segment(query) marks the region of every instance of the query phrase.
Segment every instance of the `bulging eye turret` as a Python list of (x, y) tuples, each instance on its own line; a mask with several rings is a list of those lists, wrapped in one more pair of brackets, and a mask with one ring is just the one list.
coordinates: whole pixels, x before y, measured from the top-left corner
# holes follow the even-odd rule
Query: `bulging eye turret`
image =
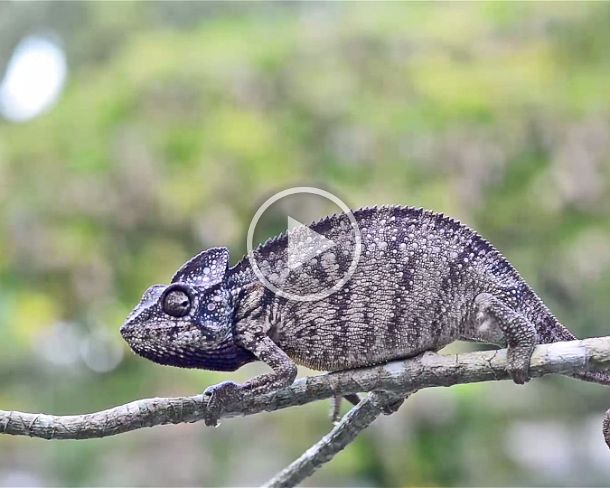
[(164, 312), (170, 316), (178, 318), (183, 317), (189, 313), (192, 305), (191, 297), (183, 287), (174, 285), (167, 288), (162, 299), (162, 307)]

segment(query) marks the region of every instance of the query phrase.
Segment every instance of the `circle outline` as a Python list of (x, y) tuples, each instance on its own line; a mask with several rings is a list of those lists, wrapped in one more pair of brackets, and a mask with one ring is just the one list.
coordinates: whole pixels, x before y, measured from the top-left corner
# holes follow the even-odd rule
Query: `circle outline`
[[(335, 195), (325, 190), (313, 187), (302, 186), (289, 188), (276, 193), (267, 199), (257, 210), (251, 220), (248, 230), (246, 244), (248, 260), (252, 269), (256, 276), (265, 287), (275, 294), (293, 301), (309, 302), (318, 301), (329, 296), (338, 291), (350, 280), (359, 262), (362, 251), (362, 238), (360, 229), (351, 209), (340, 199)], [(274, 203), (282, 198), (299, 193), (305, 193), (317, 195), (329, 200), (341, 209), (348, 218), (355, 235), (355, 242), (354, 255), (345, 276), (334, 285), (325, 291), (302, 295), (286, 292), (269, 282), (260, 269), (253, 255), (253, 238), (254, 230), (263, 213)]]

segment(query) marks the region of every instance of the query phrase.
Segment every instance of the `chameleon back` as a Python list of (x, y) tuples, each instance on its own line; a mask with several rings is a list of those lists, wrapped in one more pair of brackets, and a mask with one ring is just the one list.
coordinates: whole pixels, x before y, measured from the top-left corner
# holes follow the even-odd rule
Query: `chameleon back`
[[(357, 210), (354, 214), (362, 235), (362, 252), (354, 273), (344, 287), (327, 297), (314, 302), (291, 300), (269, 293), (268, 319), (271, 325), (270, 336), (294, 361), (315, 369), (332, 370), (362, 366), (417, 354), (425, 350), (438, 349), (459, 338), (462, 323), (468, 318), (469, 305), (477, 294), (490, 291), (497, 285), (486, 271), (493, 262), (497, 269), (499, 257), (505, 265), (504, 275), (509, 276), (516, 273), (491, 245), (472, 230), (443, 215), (412, 208), (394, 206)], [(338, 244), (294, 269), (287, 267), (288, 236), (284, 234), (265, 243), (254, 251), (254, 257), (266, 278), (274, 285), (293, 294), (309, 295), (331, 286), (348, 271), (354, 251), (355, 239), (347, 217), (339, 214), (310, 225), (311, 229)], [(231, 270), (237, 276), (248, 274), (252, 279), (247, 258)]]

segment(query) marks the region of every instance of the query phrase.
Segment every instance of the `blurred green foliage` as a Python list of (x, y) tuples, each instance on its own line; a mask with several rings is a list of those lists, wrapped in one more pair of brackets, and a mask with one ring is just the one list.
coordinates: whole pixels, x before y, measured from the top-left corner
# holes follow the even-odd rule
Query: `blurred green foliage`
[[(5, 22), (0, 23), (0, 65), (6, 62), (19, 37), (36, 30), (52, 29), (62, 41), (70, 64), (69, 79), (56, 107), (26, 124), (0, 123), (0, 408), (70, 414), (92, 411), (142, 397), (194, 393), (221, 379), (249, 377), (262, 367), (251, 364), (233, 375), (159, 367), (135, 357), (120, 340), (118, 327), (149, 284), (167, 281), (175, 268), (203, 247), (228, 244), (235, 262), (245, 250), (245, 231), (258, 202), (276, 189), (306, 183), (334, 190), (353, 206), (390, 203), (428, 207), (455, 216), (479, 230), (512, 261), (562, 321), (580, 336), (607, 335), (610, 312), (610, 95), (609, 4), (487, 3), (278, 4), (102, 3), (2, 4)], [(608, 485), (610, 473), (599, 430), (599, 417), (610, 397), (602, 388), (550, 377), (520, 388), (510, 384), (471, 385), (419, 393), (396, 416), (381, 419), (355, 443), (311, 479), (312, 485), (445, 486), (486, 485)], [(213, 432), (198, 425), (163, 427), (102, 440), (57, 442), (5, 437), (0, 440), (0, 483), (46, 485), (252, 485), (263, 481), (330, 429), (325, 404), (227, 422)]]

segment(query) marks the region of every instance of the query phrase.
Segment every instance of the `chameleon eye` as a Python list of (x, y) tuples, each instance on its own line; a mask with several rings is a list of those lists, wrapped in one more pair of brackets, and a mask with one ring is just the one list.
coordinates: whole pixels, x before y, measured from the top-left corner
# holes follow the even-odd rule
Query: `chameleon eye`
[(191, 299), (184, 289), (177, 288), (167, 289), (162, 300), (162, 307), (164, 312), (176, 318), (183, 317), (189, 313), (191, 306)]

